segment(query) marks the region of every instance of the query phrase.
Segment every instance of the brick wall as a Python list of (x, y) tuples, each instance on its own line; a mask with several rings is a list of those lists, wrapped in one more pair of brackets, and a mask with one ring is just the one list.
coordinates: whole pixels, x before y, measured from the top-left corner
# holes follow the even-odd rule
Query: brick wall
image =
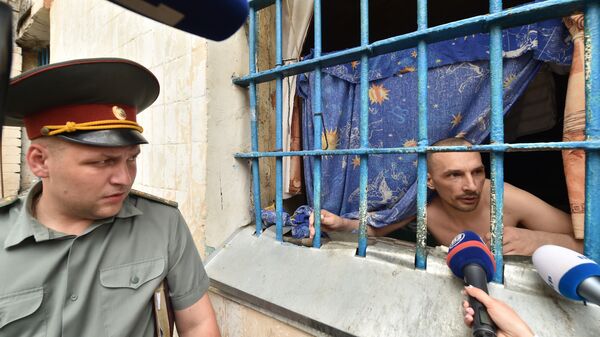
[[(21, 129), (16, 127), (4, 127), (2, 134), (2, 144), (1, 148), (2, 154), (2, 164), (0, 172), (0, 177), (1, 181), (0, 188), (0, 196), (4, 197), (11, 196), (18, 194), (20, 185), (21, 139)], [(21, 62), (22, 64), (21, 48), (13, 43), (13, 49), (11, 73), (11, 77), (17, 75), (21, 72)], [(16, 35), (16, 30), (19, 14), (19, 10), (21, 1), (13, 0), (0, 0), (1, 2), (8, 3), (13, 9), (13, 40)]]

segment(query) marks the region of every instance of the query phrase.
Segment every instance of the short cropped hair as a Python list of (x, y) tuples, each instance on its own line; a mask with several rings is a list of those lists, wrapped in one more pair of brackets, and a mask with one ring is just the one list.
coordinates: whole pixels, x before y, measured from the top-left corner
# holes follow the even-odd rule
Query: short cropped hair
[(66, 145), (64, 140), (60, 139), (61, 138), (55, 137), (44, 136), (32, 140), (30, 141), (34, 144), (40, 144), (48, 148), (49, 151), (53, 153), (58, 153), (62, 151)]
[[(460, 137), (451, 137), (439, 140), (431, 145), (432, 146), (472, 146), (473, 144), (464, 138)], [(430, 170), (431, 162), (431, 156), (435, 154), (437, 152), (427, 152), (427, 157), (428, 171)]]
[(464, 138), (460, 137), (451, 137), (443, 139), (442, 139), (430, 145), (433, 146), (472, 146), (473, 144)]

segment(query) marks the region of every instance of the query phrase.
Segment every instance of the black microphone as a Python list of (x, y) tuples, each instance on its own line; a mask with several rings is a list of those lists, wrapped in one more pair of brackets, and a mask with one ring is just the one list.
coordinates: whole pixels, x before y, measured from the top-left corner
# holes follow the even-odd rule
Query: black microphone
[(8, 88), (11, 68), (12, 52), (12, 10), (10, 6), (4, 3), (0, 3), (0, 139), (2, 135), (2, 127), (4, 123), (4, 109), (5, 99)]
[(132, 11), (167, 25), (192, 34), (217, 41), (221, 41), (233, 35), (246, 21), (249, 9), (248, 0), (108, 0), (114, 3)]
[[(495, 259), (483, 241), (476, 233), (469, 231), (464, 231), (455, 237), (450, 246), (446, 261), (454, 275), (464, 280), (465, 284), (478, 288), (488, 293), (487, 285), (488, 281), (492, 278), (495, 271)], [(472, 329), (474, 337), (496, 337), (496, 326), (489, 316), (487, 310), (483, 304), (473, 297), (469, 296), (469, 303), (474, 312)]]

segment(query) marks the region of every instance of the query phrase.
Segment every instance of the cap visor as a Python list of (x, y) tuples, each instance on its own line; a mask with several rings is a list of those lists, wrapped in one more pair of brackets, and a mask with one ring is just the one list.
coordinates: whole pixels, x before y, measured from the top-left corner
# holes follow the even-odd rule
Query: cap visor
[(87, 131), (81, 131), (69, 133), (65, 133), (55, 136), (71, 142), (87, 145), (109, 147), (127, 146), (141, 144), (147, 144), (148, 142), (142, 135), (141, 133), (136, 130), (128, 129), (113, 129), (109, 130)]

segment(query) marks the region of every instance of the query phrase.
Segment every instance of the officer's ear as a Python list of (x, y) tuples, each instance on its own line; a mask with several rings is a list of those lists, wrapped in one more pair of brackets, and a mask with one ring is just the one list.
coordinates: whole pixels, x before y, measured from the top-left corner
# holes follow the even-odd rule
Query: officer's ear
[(40, 178), (46, 178), (49, 176), (48, 167), (48, 158), (50, 154), (49, 149), (47, 145), (40, 142), (32, 142), (27, 151), (26, 158), (27, 163), (30, 169), (34, 175)]

